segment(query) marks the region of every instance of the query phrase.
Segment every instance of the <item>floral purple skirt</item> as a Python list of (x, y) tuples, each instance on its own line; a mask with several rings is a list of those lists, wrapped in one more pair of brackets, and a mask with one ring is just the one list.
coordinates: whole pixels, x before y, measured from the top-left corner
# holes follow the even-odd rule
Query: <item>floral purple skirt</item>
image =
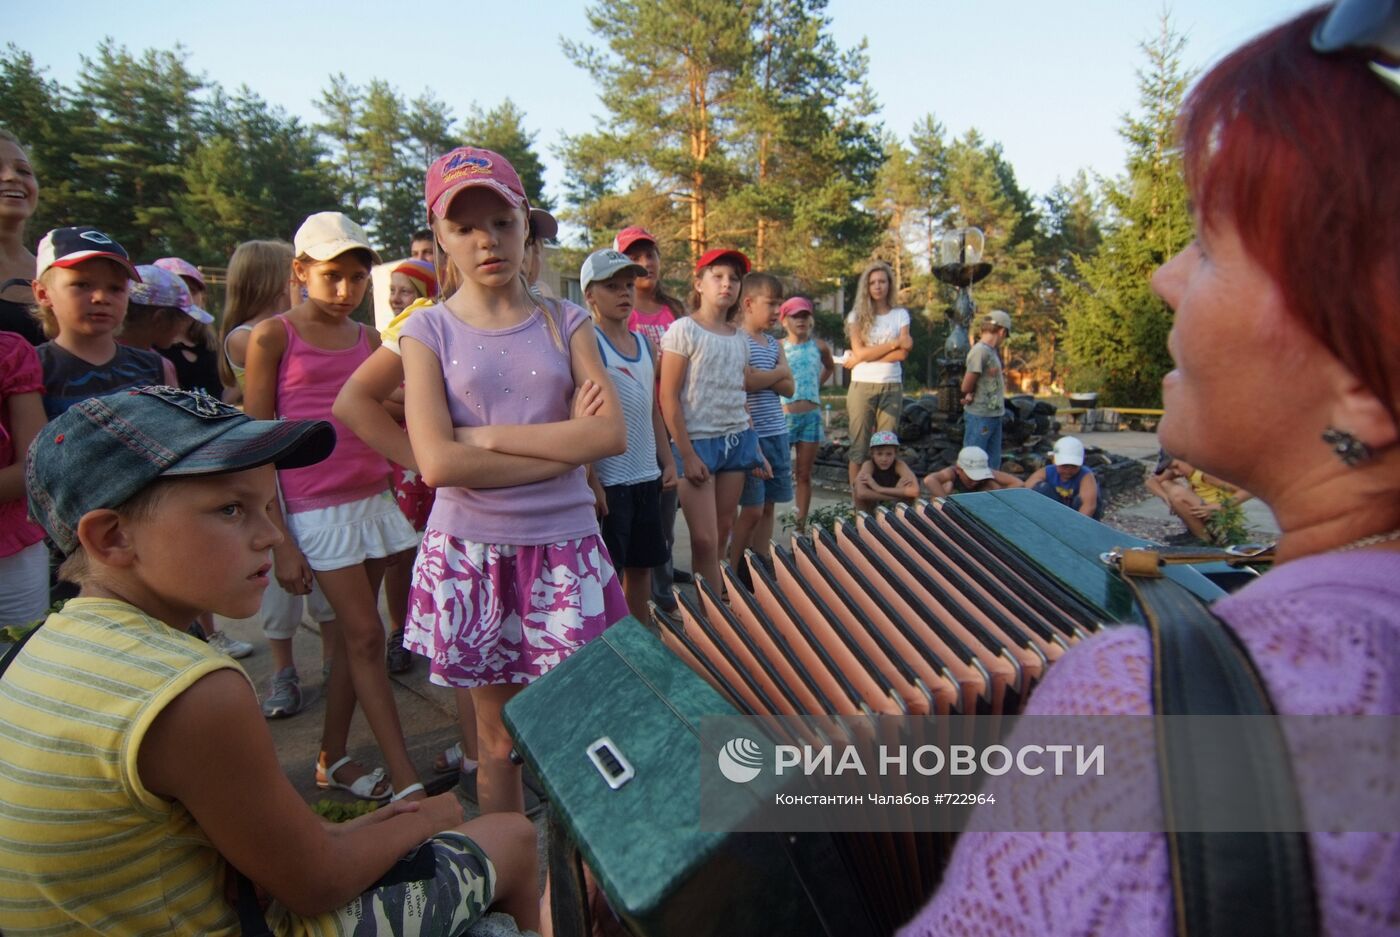
[(543, 675), (628, 613), (620, 582), (599, 535), (542, 546), (497, 545), (464, 540), (428, 528), (415, 561), (404, 640), (405, 647), (430, 659), (430, 679), (434, 684), (461, 688), (505, 684), (527, 684)]

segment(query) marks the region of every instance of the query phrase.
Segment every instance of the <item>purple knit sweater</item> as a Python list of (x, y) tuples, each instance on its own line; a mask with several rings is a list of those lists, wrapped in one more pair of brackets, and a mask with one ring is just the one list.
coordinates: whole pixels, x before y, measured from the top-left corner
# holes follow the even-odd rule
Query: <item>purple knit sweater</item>
[[(1171, 937), (1172, 931), (1171, 889), (1166, 836), (1141, 833), (1028, 833), (968, 832), (960, 838), (941, 888), (899, 937), (1028, 937), (1044, 935)], [(1286, 564), (1212, 607), (1235, 629), (1251, 652), (1279, 713), (1301, 715), (1400, 714), (1400, 553), (1376, 550), (1310, 557)], [(1381, 833), (1318, 834), (1310, 837), (1324, 934), (1337, 936), (1400, 935), (1400, 835)], [(1150, 714), (1150, 649), (1145, 628), (1114, 628), (1080, 645), (1056, 664), (1028, 703), (1028, 714)], [(1146, 777), (1141, 795), (1160, 800), (1155, 777)]]

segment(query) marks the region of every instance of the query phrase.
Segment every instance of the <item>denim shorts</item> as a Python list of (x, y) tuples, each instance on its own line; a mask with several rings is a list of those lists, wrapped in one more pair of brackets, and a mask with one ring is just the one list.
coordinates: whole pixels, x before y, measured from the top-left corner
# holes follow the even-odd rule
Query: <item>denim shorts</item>
[(794, 444), (801, 443), (822, 443), (825, 437), (822, 412), (818, 410), (813, 410), (801, 413), (786, 413), (789, 441)]
[[(692, 447), (712, 475), (727, 472), (748, 471), (760, 464), (758, 437), (750, 427), (739, 432), (717, 437), (692, 439)], [(683, 477), (683, 460), (674, 444), (673, 449), (678, 477)]]
[(758, 506), (767, 503), (781, 503), (793, 500), (793, 482), (791, 462), (791, 448), (787, 434), (759, 437), (760, 449), (769, 463), (773, 473), (770, 479), (762, 479), (749, 472), (745, 477), (745, 484), (739, 502), (742, 507)]

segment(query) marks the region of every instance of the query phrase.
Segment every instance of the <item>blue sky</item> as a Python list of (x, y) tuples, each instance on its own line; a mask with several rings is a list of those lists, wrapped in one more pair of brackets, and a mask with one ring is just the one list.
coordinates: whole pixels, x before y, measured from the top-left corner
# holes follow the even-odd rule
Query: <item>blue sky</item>
[[(317, 121), (312, 102), (336, 72), (356, 83), (385, 77), (409, 98), (429, 87), (461, 116), (475, 103), (487, 109), (509, 95), (524, 111), (547, 167), (547, 186), (557, 202), (562, 193), (560, 164), (550, 151), (562, 135), (593, 127), (601, 111), (592, 82), (560, 52), (560, 37), (588, 38), (582, 0), (531, 0), (495, 7), (479, 4), (424, 5), (417, 20), (403, 13), (405, 5), (244, 0), (222, 4), (137, 0), (115, 3), (67, 0), (61, 20), (40, 3), (10, 4), (4, 39), (31, 53), (50, 76), (72, 85), (82, 56), (108, 35), (134, 51), (185, 45), (192, 68), (231, 89), (243, 84), (295, 114)], [(1008, 0), (958, 3), (936, 0), (831, 0), (832, 29), (842, 47), (868, 39), (871, 62), (870, 82), (881, 102), (885, 127), (903, 138), (922, 115), (932, 112), (954, 137), (973, 127), (1002, 145), (1023, 186), (1038, 195), (1082, 168), (1113, 176), (1122, 170), (1124, 147), (1116, 132), (1122, 115), (1136, 107), (1135, 70), (1144, 63), (1138, 44), (1154, 33), (1163, 5), (1157, 0)], [(1192, 68), (1204, 67), (1249, 37), (1312, 4), (1286, 0), (1179, 0), (1168, 7), (1179, 30), (1187, 34), (1186, 62)], [(437, 11), (459, 11), (459, 22)]]

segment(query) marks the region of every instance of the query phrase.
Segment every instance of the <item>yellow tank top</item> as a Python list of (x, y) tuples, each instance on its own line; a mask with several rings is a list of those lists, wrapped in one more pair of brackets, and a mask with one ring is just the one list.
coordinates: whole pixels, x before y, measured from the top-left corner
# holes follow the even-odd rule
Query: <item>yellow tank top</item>
[(1233, 497), (1233, 492), (1219, 486), (1206, 482), (1202, 471), (1197, 469), (1187, 478), (1192, 489), (1204, 502), (1212, 504), (1220, 504)]
[(167, 705), (206, 673), (239, 666), (201, 641), (174, 630), (120, 601), (79, 597), (49, 618), (0, 679), (0, 732), (4, 753), (0, 766), (0, 929), (8, 937), (31, 933), (99, 933), (104, 935), (237, 934), (237, 915), (224, 897), (225, 862), (185, 808), (148, 792), (137, 773), (137, 757), (144, 734)]

